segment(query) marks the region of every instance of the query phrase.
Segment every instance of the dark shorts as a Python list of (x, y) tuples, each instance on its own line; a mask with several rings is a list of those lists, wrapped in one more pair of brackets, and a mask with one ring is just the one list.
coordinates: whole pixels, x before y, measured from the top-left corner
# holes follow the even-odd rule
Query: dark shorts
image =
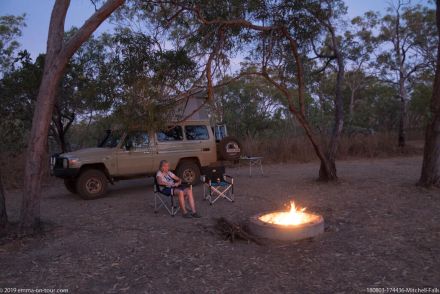
[(160, 192), (168, 196), (175, 195), (175, 190), (180, 190), (184, 191), (186, 188), (190, 188), (188, 187), (190, 186), (184, 183), (176, 187), (171, 188), (169, 187), (163, 187)]
[(165, 187), (161, 189), (161, 193), (165, 195), (169, 196), (173, 195), (173, 188)]

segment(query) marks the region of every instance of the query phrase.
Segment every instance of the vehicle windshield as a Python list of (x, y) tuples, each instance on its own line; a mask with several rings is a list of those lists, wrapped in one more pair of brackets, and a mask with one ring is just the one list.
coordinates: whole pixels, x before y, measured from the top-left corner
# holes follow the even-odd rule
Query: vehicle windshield
[(122, 135), (122, 134), (118, 132), (107, 131), (105, 136), (101, 142), (98, 146), (98, 147), (105, 148), (113, 148), (117, 147), (121, 139)]

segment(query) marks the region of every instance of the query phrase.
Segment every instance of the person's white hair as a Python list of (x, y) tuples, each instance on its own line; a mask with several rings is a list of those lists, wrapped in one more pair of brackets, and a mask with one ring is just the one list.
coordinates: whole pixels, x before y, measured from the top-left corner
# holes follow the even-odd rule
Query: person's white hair
[(159, 170), (162, 171), (163, 165), (169, 163), (167, 160), (161, 160), (159, 164)]

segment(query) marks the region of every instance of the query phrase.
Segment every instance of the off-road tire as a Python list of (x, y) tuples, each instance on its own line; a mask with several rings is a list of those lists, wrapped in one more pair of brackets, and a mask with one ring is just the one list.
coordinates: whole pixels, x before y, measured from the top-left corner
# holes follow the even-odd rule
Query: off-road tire
[(179, 164), (176, 170), (176, 173), (179, 178), (181, 178), (184, 183), (189, 183), (187, 184), (195, 185), (199, 183), (200, 179), (200, 170), (199, 166), (195, 161), (189, 160), (184, 160), (179, 163)]
[(64, 184), (67, 190), (72, 193), (75, 194), (77, 194), (76, 181), (75, 179), (64, 179)]
[(91, 200), (99, 198), (105, 195), (107, 191), (108, 185), (108, 181), (105, 175), (102, 171), (95, 169), (90, 169), (81, 173), (76, 182), (76, 188), (78, 193), (83, 199), (87, 200)]
[(239, 141), (235, 137), (229, 136), (224, 138), (218, 143), (218, 148), (219, 156), (221, 160), (234, 161), (239, 159), (241, 154), (241, 145)]

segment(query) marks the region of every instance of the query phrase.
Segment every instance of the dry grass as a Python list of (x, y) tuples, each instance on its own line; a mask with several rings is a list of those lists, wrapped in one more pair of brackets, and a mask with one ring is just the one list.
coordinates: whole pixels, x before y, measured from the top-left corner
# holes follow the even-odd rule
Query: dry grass
[[(24, 172), (25, 158), (25, 152), (17, 154), (11, 153), (0, 153), (0, 166), (3, 183), (6, 189), (15, 189), (23, 187)], [(49, 172), (49, 163), (48, 161), (45, 167), (46, 170), (44, 176), (44, 184), (50, 181)]]
[(0, 166), (3, 183), (6, 189), (13, 189), (21, 187), (23, 183), (24, 169), (25, 155), (24, 153), (20, 154), (2, 153), (0, 156)]
[[(264, 156), (265, 160), (273, 163), (284, 162), (309, 162), (317, 159), (316, 155), (312, 146), (306, 137), (260, 138), (247, 137), (241, 140), (245, 155), (254, 156)], [(349, 137), (345, 135), (341, 140), (338, 152), (338, 159), (359, 158), (378, 158), (407, 155), (422, 154), (421, 144), (414, 145), (411, 141), (406, 148), (399, 148), (397, 145), (397, 139), (396, 135), (389, 133), (378, 133), (373, 135), (357, 135)], [(323, 138), (319, 139), (320, 144), (325, 144), (328, 142)]]

